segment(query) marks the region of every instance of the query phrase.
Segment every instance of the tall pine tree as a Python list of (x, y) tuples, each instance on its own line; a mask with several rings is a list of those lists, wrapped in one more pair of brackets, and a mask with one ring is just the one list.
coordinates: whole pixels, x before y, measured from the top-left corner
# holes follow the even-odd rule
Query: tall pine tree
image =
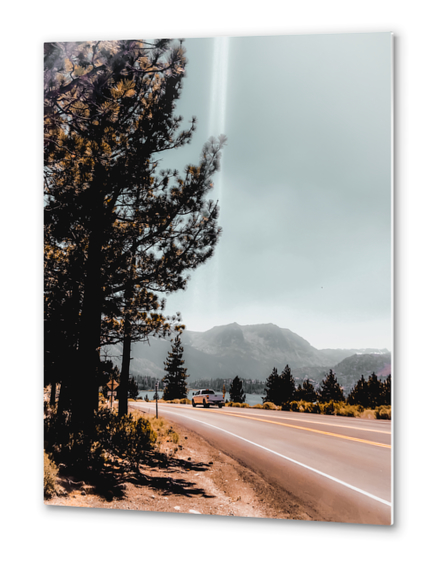
[(231, 402), (244, 403), (246, 396), (243, 390), (242, 382), (238, 376), (235, 376), (230, 386), (229, 393)]
[(172, 339), (172, 348), (168, 355), (167, 359), (164, 363), (164, 369), (166, 373), (162, 380), (162, 384), (164, 385), (163, 400), (169, 400), (186, 398), (188, 392), (186, 379), (189, 375), (186, 374), (187, 370), (184, 366), (183, 353), (183, 348), (181, 344), (180, 334), (177, 334), (173, 343)]
[(342, 388), (339, 384), (335, 375), (332, 369), (330, 369), (329, 374), (322, 380), (318, 395), (318, 398), (321, 403), (332, 401), (345, 401), (344, 396)]
[(349, 394), (347, 400), (348, 403), (354, 405), (359, 404), (365, 408), (369, 406), (369, 401), (367, 383), (362, 374), (361, 377), (356, 384)]
[(280, 378), (280, 395), (276, 404), (280, 405), (287, 402), (291, 402), (294, 398), (296, 387), (295, 381), (291, 373), (290, 367), (287, 364), (281, 373)]
[[(68, 325), (63, 331), (72, 334), (64, 347), (72, 353), (70, 375), (62, 386), (62, 393), (67, 393), (67, 402), (78, 425), (90, 426), (98, 403), (98, 374), (101, 345), (118, 340), (126, 343), (122, 376), (124, 383), (129, 376), (129, 346), (133, 339), (166, 332), (171, 326), (161, 314), (162, 304), (155, 295), (185, 288), (189, 272), (211, 257), (221, 231), (217, 225), (218, 205), (206, 197), (212, 187), (212, 176), (219, 166), (220, 150), (226, 139), (212, 139), (204, 146), (199, 164), (186, 166), (183, 174), (176, 170), (159, 170), (162, 153), (188, 144), (195, 129), (194, 118), (185, 130), (180, 130), (182, 118), (174, 114), (187, 64), (183, 44), (166, 40), (144, 41), (125, 41), (46, 44), (44, 62), (44, 127), (45, 237), (50, 258), (49, 271), (66, 271), (54, 278), (55, 291), (49, 275), (46, 308), (49, 380), (54, 380), (56, 370), (63, 368), (55, 352), (55, 330), (66, 317)], [(62, 315), (61, 301), (70, 301), (71, 315)], [(65, 275), (72, 280), (73, 289), (59, 283)], [(127, 387), (125, 383), (120, 403), (125, 405)]]
[(280, 389), (280, 378), (277, 369), (274, 367), (271, 373), (265, 382), (265, 386), (264, 391), (265, 396), (262, 399), (263, 403), (267, 402), (271, 402), (275, 404), (279, 403)]

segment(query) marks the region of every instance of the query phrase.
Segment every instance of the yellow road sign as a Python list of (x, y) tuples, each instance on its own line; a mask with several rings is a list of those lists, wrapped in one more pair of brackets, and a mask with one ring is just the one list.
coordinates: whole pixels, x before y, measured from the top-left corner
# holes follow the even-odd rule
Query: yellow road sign
[(117, 381), (113, 380), (112, 380), (107, 383), (108, 388), (113, 391), (113, 390), (119, 386), (119, 383)]

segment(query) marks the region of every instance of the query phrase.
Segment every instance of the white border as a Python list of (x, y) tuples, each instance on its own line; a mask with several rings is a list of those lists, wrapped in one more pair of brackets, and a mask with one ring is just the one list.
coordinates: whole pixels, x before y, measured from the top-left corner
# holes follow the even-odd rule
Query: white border
[[(206, 553), (206, 560), (287, 558), (330, 561), (338, 556), (361, 562), (373, 558), (423, 558), (428, 549), (430, 513), (432, 500), (429, 420), (431, 360), (432, 275), (431, 271), (432, 177), (431, 152), (432, 98), (431, 56), (433, 39), (427, 1), (419, 0), (403, 4), (387, 0), (364, 0), (360, 2), (308, 0), (290, 3), (273, 0), (257, 5), (241, 0), (221, 0), (217, 3), (193, 0), (146, 3), (133, 0), (121, 6), (110, 2), (76, 0), (73, 4), (49, 0), (39, 4), (27, 1), (7, 7), (1, 41), (3, 58), (1, 98), (2, 116), (2, 263), (1, 292), (7, 315), (3, 316), (2, 397), (2, 457), (1, 470), (3, 519), (2, 550), (8, 559), (27, 560), (31, 557), (61, 557), (63, 562), (100, 559), (116, 562), (129, 556), (159, 560), (191, 560), (193, 551)], [(395, 384), (394, 404), (398, 417), (395, 423), (395, 525), (390, 528), (301, 522), (213, 518), (194, 518), (194, 526), (186, 516), (105, 511), (48, 509), (42, 505), (41, 407), (42, 353), (41, 212), (42, 48), (43, 41), (151, 36), (273, 35), (295, 33), (371, 32), (392, 30), (395, 34), (396, 59), (395, 230)], [(207, 551), (210, 536), (217, 548)]]

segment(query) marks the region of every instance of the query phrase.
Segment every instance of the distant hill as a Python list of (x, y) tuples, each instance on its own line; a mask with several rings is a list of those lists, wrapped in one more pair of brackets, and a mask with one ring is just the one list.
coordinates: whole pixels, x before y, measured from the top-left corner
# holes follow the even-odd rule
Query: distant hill
[(366, 381), (373, 372), (382, 380), (391, 373), (391, 354), (389, 353), (379, 353), (355, 354), (346, 358), (336, 365), (333, 368), (339, 383), (343, 385), (346, 393), (350, 391), (363, 374)]
[[(236, 323), (215, 327), (205, 332), (185, 331), (182, 336), (185, 364), (190, 376), (189, 382), (203, 378), (219, 378), (230, 379), (237, 376), (250, 379), (265, 380), (269, 375), (274, 367), (280, 372), (286, 364), (290, 366), (294, 375), (300, 379), (307, 377), (317, 381), (331, 368), (357, 353), (363, 353), (367, 350), (343, 349), (333, 349), (318, 350), (301, 337), (288, 329), (284, 329), (272, 324), (263, 324), (242, 326)], [(164, 375), (163, 364), (171, 347), (170, 341), (151, 337), (151, 343), (134, 343), (132, 349), (131, 375), (155, 376), (159, 378)], [(112, 347), (108, 355), (113, 355), (113, 361), (119, 365), (121, 360), (121, 345)], [(372, 350), (379, 356), (388, 350)]]

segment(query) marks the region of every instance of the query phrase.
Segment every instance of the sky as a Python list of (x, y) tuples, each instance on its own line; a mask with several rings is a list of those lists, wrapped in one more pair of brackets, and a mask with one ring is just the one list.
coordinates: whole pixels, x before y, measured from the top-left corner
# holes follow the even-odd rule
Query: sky
[(186, 164), (198, 162), (202, 146), (211, 135), (226, 134), (228, 141), (223, 153), (221, 170), (215, 176), (215, 186), (210, 197), (219, 201), (222, 235), (212, 259), (192, 273), (187, 290), (167, 296), (166, 313), (181, 312), (187, 330), (204, 331), (216, 326), (236, 322), (240, 325), (270, 323), (292, 330), (318, 348), (392, 348), (392, 35), (388, 33), (337, 34), (186, 39), (187, 73), (176, 113), (183, 116), (186, 124), (193, 115), (197, 117), (198, 125), (192, 143), (166, 158), (167, 165), (183, 169)]

